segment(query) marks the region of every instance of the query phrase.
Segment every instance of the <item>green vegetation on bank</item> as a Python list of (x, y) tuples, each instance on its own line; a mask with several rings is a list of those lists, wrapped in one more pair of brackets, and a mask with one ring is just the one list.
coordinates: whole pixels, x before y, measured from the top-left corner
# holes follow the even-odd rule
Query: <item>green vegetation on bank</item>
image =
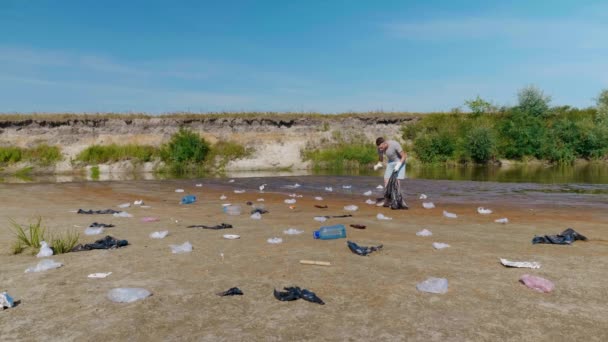
[(340, 170), (357, 169), (368, 166), (377, 161), (378, 157), (377, 150), (373, 143), (367, 140), (363, 134), (359, 133), (348, 132), (345, 135), (338, 131), (333, 131), (331, 140), (327, 139), (321, 142), (320, 146), (313, 145), (308, 147), (302, 151), (303, 160), (311, 162), (314, 169)]
[(24, 161), (25, 162), (29, 162), (36, 165), (43, 166), (48, 166), (62, 160), (60, 148), (56, 146), (51, 146), (44, 144), (42, 144), (32, 148), (23, 148), (11, 146), (7, 147), (0, 147), (0, 165), (9, 165)]
[(98, 164), (111, 163), (126, 160), (131, 160), (139, 162), (148, 162), (160, 155), (159, 150), (153, 146), (137, 145), (132, 144), (124, 145), (111, 144), (109, 145), (93, 145), (88, 147), (77, 155), (75, 159), (76, 161), (88, 164)]
[(571, 163), (576, 159), (599, 160), (608, 158), (608, 91), (603, 91), (598, 100), (597, 108), (578, 109), (566, 106), (560, 107), (549, 107), (550, 98), (534, 87), (528, 87), (521, 90), (518, 95), (519, 103), (514, 107), (497, 109), (479, 97), (466, 103), (470, 108), (473, 114), (435, 114), (423, 116), (417, 123), (403, 126), (403, 139), (412, 142), (412, 149), (416, 158), (424, 163), (488, 163), (499, 159), (526, 160), (533, 159), (546, 160), (553, 163)]

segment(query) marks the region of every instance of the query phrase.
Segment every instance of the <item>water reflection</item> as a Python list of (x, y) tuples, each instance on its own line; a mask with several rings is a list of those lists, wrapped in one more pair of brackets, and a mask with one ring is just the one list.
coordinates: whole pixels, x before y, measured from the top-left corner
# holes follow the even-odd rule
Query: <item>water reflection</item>
[[(473, 166), (469, 167), (436, 165), (431, 166), (411, 167), (407, 168), (407, 176), (411, 179), (453, 180), (464, 181), (483, 181), (518, 183), (569, 184), (608, 184), (608, 165), (600, 163), (590, 163), (572, 166), (516, 165), (498, 167), (484, 166)], [(178, 177), (165, 174), (151, 173), (135, 173), (131, 172), (119, 173), (100, 173), (98, 179), (93, 179), (87, 174), (28, 175), (28, 177), (7, 175), (0, 177), (0, 182), (7, 183), (55, 183), (93, 181), (128, 181), (207, 178), (241, 178), (264, 177), (305, 176), (361, 176), (382, 177), (384, 171), (362, 170), (307, 170), (283, 171), (237, 171), (219, 175), (186, 175)]]

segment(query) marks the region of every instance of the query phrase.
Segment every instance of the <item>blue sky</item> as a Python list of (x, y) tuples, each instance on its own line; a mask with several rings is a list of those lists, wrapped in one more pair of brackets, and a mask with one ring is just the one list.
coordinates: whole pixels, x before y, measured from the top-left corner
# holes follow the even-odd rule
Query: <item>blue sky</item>
[(0, 112), (149, 112), (286, 111), (290, 112), (405, 111), (416, 112), (447, 111), (478, 95), (498, 105), (515, 105), (517, 91), (526, 85), (535, 85), (551, 96), (553, 105), (592, 106), (600, 91), (608, 87), (608, 4), (604, 1), (432, 1), (296, 0), (266, 1), (72, 0), (0, 0)]

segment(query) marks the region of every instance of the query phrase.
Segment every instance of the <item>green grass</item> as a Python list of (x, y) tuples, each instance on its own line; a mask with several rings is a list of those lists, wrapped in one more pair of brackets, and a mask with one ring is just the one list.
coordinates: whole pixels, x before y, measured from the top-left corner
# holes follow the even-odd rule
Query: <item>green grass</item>
[(24, 150), (24, 159), (35, 163), (42, 166), (46, 166), (54, 164), (62, 160), (63, 158), (61, 154), (60, 148), (56, 146), (50, 146), (46, 144), (42, 144), (33, 148)]
[(314, 169), (328, 169), (332, 170), (355, 169), (363, 167), (368, 167), (378, 159), (377, 150), (373, 144), (364, 144), (360, 143), (356, 144), (343, 143), (324, 148), (312, 149), (303, 151), (304, 160), (311, 161)]
[(22, 149), (17, 147), (12, 147), (8, 146), (10, 147), (0, 147), (0, 164), (11, 164), (19, 162), (22, 158)]
[(95, 180), (99, 180), (100, 174), (99, 166), (95, 165), (96, 166), (92, 166), (90, 170), (91, 174), (91, 179)]
[(50, 243), (49, 244), (53, 250), (54, 254), (62, 254), (70, 252), (76, 245), (79, 240), (80, 234), (74, 231), (69, 231), (62, 235), (52, 235), (50, 239)]
[(10, 228), (17, 240), (12, 244), (12, 250), (13, 254), (18, 254), (28, 248), (32, 249), (32, 254), (36, 254), (41, 246), (41, 242), (45, 240), (46, 229), (41, 226), (41, 218), (39, 217), (36, 223), (30, 224), (26, 227), (19, 224), (12, 219), (8, 219), (12, 228)]
[(32, 181), (31, 172), (32, 174), (33, 168), (32, 166), (28, 166), (18, 170), (15, 174), (16, 177), (23, 180), (28, 181)]
[(236, 142), (232, 141), (219, 141), (211, 147), (210, 151), (207, 157), (207, 164), (212, 168), (216, 168), (223, 169), (228, 162), (239, 159), (245, 158), (251, 156), (254, 151), (252, 148), (248, 148)]
[(129, 145), (122, 145), (113, 144), (109, 145), (94, 145), (90, 146), (78, 154), (74, 160), (88, 164), (98, 164), (111, 163), (126, 160), (134, 160), (142, 162), (147, 162), (152, 160), (160, 155), (159, 149), (153, 146), (128, 144)]

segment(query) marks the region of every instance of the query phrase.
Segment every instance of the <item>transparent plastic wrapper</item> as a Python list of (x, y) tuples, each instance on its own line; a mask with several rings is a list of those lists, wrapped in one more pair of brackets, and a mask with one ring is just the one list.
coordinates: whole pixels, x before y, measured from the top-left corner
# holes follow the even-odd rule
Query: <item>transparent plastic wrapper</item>
[(114, 288), (107, 293), (107, 298), (113, 302), (124, 303), (128, 303), (137, 301), (148, 297), (152, 294), (148, 290), (141, 288)]
[(426, 229), (424, 229), (416, 233), (417, 236), (424, 236), (422, 237), (432, 236), (432, 232)]
[(376, 203), (377, 202), (373, 200), (368, 198), (365, 202), (366, 204), (371, 205), (375, 205)]
[(191, 204), (195, 202), (196, 202), (197, 199), (195, 195), (187, 195), (181, 198), (180, 204)]
[(518, 261), (512, 261), (502, 258), (500, 258), (500, 260), (501, 264), (507, 267), (522, 268), (526, 268), (537, 269), (541, 268), (541, 264), (537, 262), (533, 262), (525, 261), (522, 262)]
[(135, 205), (140, 205), (140, 206), (144, 204), (144, 201), (142, 200), (136, 200), (132, 203)]
[(437, 242), (435, 242), (432, 244), (435, 249), (440, 249), (438, 250), (444, 249), (450, 247), (450, 245), (445, 243)]
[(264, 202), (265, 201), (264, 198), (259, 198), (258, 197), (257, 202)]
[(351, 189), (352, 187), (352, 185), (343, 185), (342, 188), (345, 189)]
[(423, 194), (420, 194), (419, 199), (422, 200), (423, 200), (428, 198), (427, 195)]
[(378, 213), (380, 214), (376, 214), (378, 215), (376, 216), (378, 220), (392, 220), (392, 218), (386, 216), (381, 213)]
[(235, 189), (233, 192), (237, 194), (245, 193), (245, 190), (243, 189)]
[(152, 222), (156, 222), (160, 221), (160, 219), (156, 217), (143, 217), (141, 220), (142, 222), (147, 223)]
[(95, 227), (97, 228), (91, 227), (89, 227), (85, 229), (84, 234), (87, 235), (98, 235), (103, 233), (104, 231), (104, 227)]
[(320, 196), (317, 196), (313, 198), (318, 201), (322, 201), (323, 199), (324, 198)]
[(259, 186), (259, 191), (262, 192), (264, 191), (265, 187), (267, 184), (263, 184)]
[(14, 305), (14, 300), (7, 292), (4, 292), (0, 293), (0, 309), (8, 308), (12, 308)]
[(443, 216), (447, 218), (457, 218), (458, 216), (456, 214), (448, 212), (444, 210), (443, 212)]
[(183, 193), (184, 191), (184, 189), (175, 189), (175, 192), (178, 193)]
[(527, 274), (521, 276), (520, 280), (523, 284), (529, 288), (533, 289), (540, 292), (547, 293), (553, 291), (554, 287), (555, 287), (554, 283), (544, 278), (539, 277)]
[(282, 238), (276, 237), (272, 237), (274, 238), (269, 238), (267, 241), (268, 243), (273, 244), (279, 244), (283, 242)]
[(478, 207), (477, 210), (478, 213), (484, 215), (491, 214), (492, 212), (492, 210), (482, 207)]
[(160, 231), (154, 232), (149, 235), (150, 238), (157, 239), (161, 239), (165, 238), (168, 234), (170, 232), (167, 230), (163, 231)]
[(292, 204), (296, 203), (296, 199), (287, 199), (283, 201), (285, 202), (284, 203), (288, 204)]
[(252, 219), (254, 219), (258, 220), (262, 219), (262, 215), (258, 212), (256, 212), (249, 217)]
[(356, 211), (358, 210), (358, 206), (354, 205), (349, 205), (344, 207), (344, 210), (349, 211)]
[(129, 218), (133, 217), (133, 215), (128, 213), (129, 212), (122, 211), (121, 212), (115, 213), (112, 215), (115, 217)]
[(227, 205), (229, 206), (224, 206), (223, 211), (230, 215), (240, 215), (241, 213), (241, 207), (238, 205)]
[(378, 185), (376, 188), (376, 189), (381, 190), (384, 188), (383, 185)]
[(129, 203), (121, 203), (123, 204), (119, 204), (118, 207), (121, 208), (126, 208), (130, 207), (131, 204)]
[(496, 219), (494, 222), (498, 223), (505, 224), (509, 222), (508, 218), (498, 218), (500, 219)]
[(435, 206), (433, 202), (423, 202), (422, 205), (425, 209), (431, 209), (435, 208)]
[(52, 256), (53, 255), (53, 251), (44, 240), (41, 243), (41, 247), (38, 254), (36, 256), (39, 258)]
[(318, 216), (314, 217), (314, 220), (318, 222), (324, 222), (328, 219), (326, 217), (322, 216)]
[(225, 234), (224, 233), (223, 238), (231, 240), (240, 239), (240, 235), (232, 234)]
[(300, 234), (304, 232), (303, 230), (299, 230), (295, 228), (289, 228), (289, 229), (282, 231), (287, 235), (296, 235)]
[(371, 191), (367, 191), (362, 194), (365, 196), (371, 196), (372, 195), (372, 191), (370, 190)]
[(419, 291), (424, 292), (440, 294), (445, 294), (448, 290), (448, 280), (444, 278), (439, 278), (431, 277), (426, 280), (422, 282), (417, 284), (416, 287)]
[(220, 197), (220, 200), (224, 200), (228, 197), (222, 194)]
[(329, 192), (333, 192), (333, 188), (331, 187), (325, 187), (325, 191)]
[(113, 273), (111, 272), (103, 272), (99, 273), (93, 273), (88, 275), (88, 278), (96, 279), (100, 279), (105, 278)]
[(169, 245), (172, 250), (172, 253), (175, 254), (188, 253), (192, 251), (192, 246), (187, 240), (186, 242), (180, 245)]
[(204, 185), (202, 183), (198, 183), (194, 185), (197, 187), (201, 187)]
[(31, 267), (25, 270), (25, 273), (40, 272), (44, 271), (61, 267), (64, 264), (55, 261), (51, 259), (43, 259), (43, 260), (39, 262), (36, 266)]

